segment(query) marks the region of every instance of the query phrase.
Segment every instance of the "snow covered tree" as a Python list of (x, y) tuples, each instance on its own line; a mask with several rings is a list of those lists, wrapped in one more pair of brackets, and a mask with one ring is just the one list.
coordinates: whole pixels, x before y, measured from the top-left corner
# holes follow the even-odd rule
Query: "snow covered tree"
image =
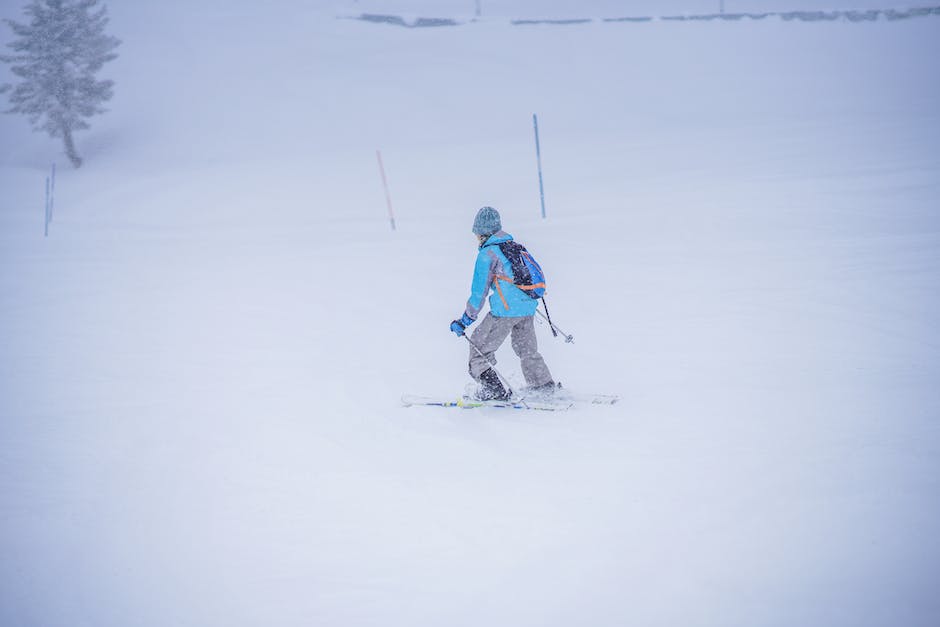
[(45, 130), (52, 138), (62, 138), (66, 154), (75, 167), (80, 167), (82, 160), (75, 148), (73, 132), (90, 128), (86, 118), (105, 112), (101, 105), (112, 97), (113, 80), (96, 80), (95, 75), (105, 63), (118, 57), (114, 51), (121, 41), (104, 33), (108, 20), (105, 7), (96, 8), (99, 0), (33, 0), (23, 9), (31, 19), (27, 25), (4, 19), (17, 37), (9, 46), (16, 54), (0, 56), (0, 60), (11, 64), (12, 73), (23, 81), (15, 85), (7, 84), (0, 87), (0, 93), (9, 92), (12, 106), (6, 113), (20, 113), (28, 116), (35, 131)]

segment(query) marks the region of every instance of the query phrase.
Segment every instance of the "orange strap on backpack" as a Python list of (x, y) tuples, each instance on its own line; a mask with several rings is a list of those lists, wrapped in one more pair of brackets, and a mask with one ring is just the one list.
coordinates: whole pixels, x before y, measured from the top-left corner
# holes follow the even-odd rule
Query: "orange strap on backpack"
[(494, 286), (506, 310), (508, 311), (509, 307), (505, 297), (500, 287), (499, 281), (502, 280), (507, 282), (522, 290), (532, 290), (540, 288), (545, 288), (545, 284), (544, 282), (532, 285), (516, 285), (511, 278), (504, 275), (494, 275)]

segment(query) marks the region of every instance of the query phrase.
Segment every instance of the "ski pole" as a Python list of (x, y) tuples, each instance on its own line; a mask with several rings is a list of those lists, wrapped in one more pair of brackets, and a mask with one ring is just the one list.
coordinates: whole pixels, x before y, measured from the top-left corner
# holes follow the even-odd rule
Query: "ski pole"
[(548, 322), (552, 330), (553, 334), (557, 337), (558, 333), (565, 337), (566, 343), (573, 343), (574, 339), (572, 335), (566, 333), (554, 324), (548, 314), (547, 305), (543, 297), (542, 303), (546, 311), (545, 311), (544, 315), (540, 310), (536, 309), (537, 313)]
[(508, 381), (495, 367), (495, 360), (486, 356), (474, 342), (465, 334), (461, 336), (464, 337), (470, 345), (479, 355), (485, 359), (499, 379), (505, 384), (507, 392), (510, 396), (515, 395)]
[(555, 327), (552, 323), (550, 318), (550, 314), (547, 307), (547, 301), (545, 301), (544, 296), (541, 299), (541, 300), (546, 313), (546, 317), (550, 325), (551, 330), (553, 334), (553, 337), (557, 337), (558, 333)]

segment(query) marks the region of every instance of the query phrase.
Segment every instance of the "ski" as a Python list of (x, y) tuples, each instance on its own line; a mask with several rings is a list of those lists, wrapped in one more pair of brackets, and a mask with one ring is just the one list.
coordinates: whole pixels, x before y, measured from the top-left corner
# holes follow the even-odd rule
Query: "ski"
[(547, 400), (551, 402), (560, 402), (565, 401), (577, 405), (613, 405), (619, 401), (620, 397), (616, 395), (598, 394), (580, 394), (563, 387), (561, 383), (556, 383), (555, 389), (551, 395), (547, 397), (538, 394), (538, 392), (528, 391), (524, 388), (521, 392), (521, 399), (531, 398), (533, 400)]
[(616, 403), (620, 400), (618, 395), (588, 394), (575, 394), (567, 396), (563, 394), (561, 398), (568, 400), (576, 404), (607, 405), (612, 405)]
[(572, 407), (573, 403), (567, 400), (562, 400), (558, 402), (551, 402), (521, 399), (514, 399), (507, 401), (483, 401), (462, 397), (455, 399), (446, 399), (406, 394), (402, 396), (401, 402), (405, 407), (420, 406), (432, 406), (465, 409), (480, 409), (485, 408), (546, 411), (565, 411)]

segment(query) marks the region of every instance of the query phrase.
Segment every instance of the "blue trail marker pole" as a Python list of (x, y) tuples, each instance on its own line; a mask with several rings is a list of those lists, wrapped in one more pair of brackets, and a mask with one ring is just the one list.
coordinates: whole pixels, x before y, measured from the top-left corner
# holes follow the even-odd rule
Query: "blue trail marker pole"
[(539, 183), (540, 198), (541, 206), (541, 215), (543, 219), (546, 217), (546, 212), (545, 208), (544, 195), (543, 179), (541, 161), (540, 150), (539, 133), (538, 128), (537, 115), (533, 113), (533, 120), (535, 136)]

